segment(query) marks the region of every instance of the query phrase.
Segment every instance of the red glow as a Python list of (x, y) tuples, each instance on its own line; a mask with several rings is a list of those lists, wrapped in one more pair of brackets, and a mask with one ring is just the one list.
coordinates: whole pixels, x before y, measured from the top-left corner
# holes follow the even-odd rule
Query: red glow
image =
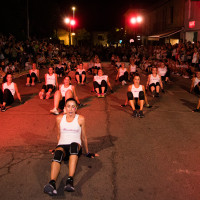
[(195, 21), (189, 21), (189, 28), (195, 28)]
[(70, 22), (71, 26), (74, 26), (76, 23), (76, 21), (72, 19)]
[(130, 20), (131, 25), (132, 24), (136, 24), (137, 20), (135, 17), (132, 17)]

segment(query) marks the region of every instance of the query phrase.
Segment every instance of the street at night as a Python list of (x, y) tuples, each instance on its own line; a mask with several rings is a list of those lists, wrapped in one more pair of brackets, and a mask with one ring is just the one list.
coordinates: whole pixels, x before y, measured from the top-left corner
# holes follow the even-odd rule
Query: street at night
[[(109, 95), (104, 99), (100, 98), (96, 98), (94, 94), (90, 92), (92, 89), (91, 75), (87, 86), (77, 86), (77, 92), (81, 102), (88, 105), (79, 109), (78, 112), (86, 117), (86, 125), (89, 147), (93, 152), (97, 152), (100, 156), (96, 158), (92, 159), (82, 156), (79, 161), (74, 183), (76, 191), (72, 194), (63, 191), (68, 171), (67, 163), (61, 165), (61, 172), (57, 181), (58, 195), (53, 199), (135, 199), (139, 200), (148, 199), (181, 199), (190, 199), (195, 200), (200, 198), (199, 189), (199, 177), (200, 173), (199, 168), (200, 163), (199, 154), (199, 142), (200, 138), (199, 131), (200, 126), (199, 121), (199, 113), (192, 113), (190, 109), (196, 106), (197, 98), (193, 95), (188, 93), (190, 80), (181, 78), (174, 77), (165, 94), (162, 94), (160, 98), (156, 99), (149, 98), (149, 102), (152, 108), (144, 108), (145, 118), (140, 119), (131, 117), (132, 112), (130, 107), (121, 108), (119, 105), (124, 103), (126, 94), (127, 86), (121, 86), (113, 81), (110, 83), (114, 86), (115, 92)], [(55, 116), (50, 114), (49, 111), (53, 105), (53, 99), (47, 100), (40, 100), (37, 93), (42, 84), (38, 84), (35, 88), (28, 88), (24, 86), (25, 78), (24, 76), (15, 81), (20, 85), (19, 90), (23, 98), (28, 99), (24, 105), (18, 105), (16, 102), (16, 107), (9, 109), (4, 113), (0, 113), (1, 121), (1, 133), (0, 137), (1, 153), (1, 199), (49, 199), (50, 197), (43, 193), (43, 187), (49, 179), (50, 173), (50, 165), (53, 155), (48, 151), (57, 145), (55, 125)], [(105, 71), (109, 75), (111, 79), (115, 78), (111, 72), (110, 64), (103, 64)], [(146, 82), (146, 75), (142, 74), (142, 82)], [(71, 76), (74, 78), (72, 71)]]

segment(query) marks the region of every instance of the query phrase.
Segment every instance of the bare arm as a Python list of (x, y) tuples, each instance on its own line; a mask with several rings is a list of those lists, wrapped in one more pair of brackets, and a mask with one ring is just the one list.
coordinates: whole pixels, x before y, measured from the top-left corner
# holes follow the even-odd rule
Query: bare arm
[(59, 142), (60, 138), (60, 123), (62, 119), (63, 115), (59, 115), (56, 119), (56, 126), (57, 138), (57, 142)]
[(74, 99), (78, 102), (76, 103), (80, 104), (80, 102), (76, 94), (76, 91), (74, 86), (72, 86), (74, 97)]
[(56, 85), (56, 89), (58, 89), (58, 85), (57, 74), (55, 74)]
[(107, 83), (111, 90), (112, 90), (112, 87), (110, 83), (109, 78), (107, 78)]
[(190, 91), (191, 93), (194, 87), (194, 85), (195, 77), (194, 79), (193, 77), (192, 82), (190, 89)]
[(161, 76), (159, 76), (160, 80), (160, 84), (162, 91), (163, 89), (163, 85), (162, 81)]
[(147, 89), (150, 81), (150, 75), (148, 75), (148, 77), (146, 85), (146, 89)]
[(17, 96), (21, 103), (21, 98), (20, 94), (18, 90), (17, 84), (15, 82), (14, 85), (16, 93)]
[(85, 151), (86, 153), (90, 152), (88, 150), (88, 145), (86, 133), (85, 122), (85, 118), (84, 117), (79, 115), (78, 121), (81, 127), (81, 139), (83, 143)]

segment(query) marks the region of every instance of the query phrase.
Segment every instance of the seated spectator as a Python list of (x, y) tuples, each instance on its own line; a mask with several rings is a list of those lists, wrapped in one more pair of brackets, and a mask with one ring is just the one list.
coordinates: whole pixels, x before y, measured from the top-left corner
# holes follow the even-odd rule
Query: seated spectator
[(27, 81), (26, 86), (30, 86), (30, 85), (34, 86), (37, 81), (39, 81), (39, 71), (36, 67), (36, 63), (33, 63), (32, 67), (33, 68), (29, 70), (29, 74), (27, 76)]

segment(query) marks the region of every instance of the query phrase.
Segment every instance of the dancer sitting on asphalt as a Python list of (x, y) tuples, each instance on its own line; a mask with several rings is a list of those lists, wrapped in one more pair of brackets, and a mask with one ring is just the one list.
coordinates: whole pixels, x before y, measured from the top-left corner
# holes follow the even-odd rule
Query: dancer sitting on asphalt
[(39, 93), (39, 95), (40, 99), (44, 99), (45, 95), (47, 100), (48, 99), (49, 99), (51, 95), (52, 92), (57, 88), (58, 88), (57, 74), (54, 73), (54, 71), (53, 67), (49, 67), (48, 72), (49, 73), (45, 74), (45, 85), (42, 86), (42, 90)]
[(62, 65), (62, 61), (59, 61), (59, 64), (56, 65), (55, 71), (58, 77), (61, 77), (65, 75), (65, 67), (63, 63)]
[(97, 97), (105, 97), (105, 95), (107, 91), (107, 86), (109, 86), (111, 91), (112, 92), (113, 92), (112, 89), (111, 84), (110, 84), (108, 76), (103, 74), (103, 72), (100, 68), (100, 70), (98, 70), (98, 75), (94, 76), (93, 82), (94, 90), (96, 91), (97, 95)]
[(86, 72), (84, 68), (83, 69), (83, 65), (81, 62), (78, 66), (77, 64), (77, 69), (75, 74), (75, 78), (78, 83), (79, 84), (84, 85), (84, 84), (86, 80)]
[(32, 69), (29, 70), (29, 74), (27, 76), (27, 81), (26, 86), (30, 86), (30, 85), (34, 86), (37, 81), (39, 81), (39, 70), (37, 68), (36, 63), (33, 63), (32, 65)]
[(164, 62), (161, 62), (159, 67), (158, 68), (158, 73), (161, 77), (162, 81), (164, 81), (166, 84), (169, 80), (169, 69), (165, 66)]
[(14, 96), (16, 92), (17, 97), (21, 103), (21, 98), (20, 94), (18, 90), (17, 84), (13, 82), (12, 78), (12, 74), (7, 74), (6, 78), (6, 82), (2, 84), (2, 91), (0, 88), (0, 103), (1, 111), (4, 112), (6, 111), (6, 107), (10, 105), (14, 102)]
[(157, 69), (156, 67), (152, 67), (152, 74), (148, 75), (147, 83), (146, 84), (146, 89), (148, 89), (148, 86), (151, 92), (153, 97), (156, 96), (154, 97), (159, 97), (160, 87), (164, 93), (162, 81), (161, 78), (161, 76), (157, 74)]
[(133, 78), (135, 74), (137, 71), (137, 65), (135, 63), (136, 60), (135, 59), (131, 59), (130, 61), (129, 70), (130, 80), (133, 80)]
[(94, 64), (94, 68), (93, 73), (95, 76), (98, 72), (98, 70), (102, 68), (100, 61), (100, 60), (101, 59), (97, 58), (95, 63)]
[(197, 71), (196, 74), (196, 78), (195, 76), (192, 80), (192, 83), (190, 89), (190, 93), (191, 91), (192, 93), (193, 89), (196, 95), (200, 95), (200, 71)]
[(64, 109), (64, 106), (67, 99), (72, 98), (76, 99), (77, 103), (80, 104), (80, 102), (76, 94), (75, 87), (76, 86), (71, 85), (71, 78), (70, 76), (66, 76), (64, 79), (64, 84), (62, 84), (59, 86), (59, 90), (56, 91), (54, 95), (54, 107), (51, 111), (50, 109), (50, 113), (57, 115), (59, 114), (58, 108), (62, 110)]
[(123, 85), (127, 84), (128, 78), (128, 72), (126, 66), (125, 68), (125, 63), (122, 63), (120, 68), (119, 68), (116, 78), (116, 82), (119, 78), (119, 80), (122, 84)]
[(66, 114), (58, 116), (56, 120), (57, 126), (57, 136), (58, 144), (56, 148), (54, 153), (54, 157), (51, 164), (51, 175), (50, 180), (48, 184), (44, 186), (44, 192), (52, 196), (57, 194), (56, 185), (56, 181), (60, 171), (61, 165), (62, 160), (69, 160), (69, 171), (68, 176), (64, 190), (68, 192), (74, 192), (75, 190), (73, 184), (73, 180), (75, 173), (78, 161), (78, 159), (82, 153), (82, 142), (86, 153), (86, 157), (93, 158), (100, 155), (97, 154), (89, 153), (87, 140), (85, 128), (85, 119), (83, 116), (76, 114), (77, 108), (77, 104), (76, 99), (70, 98), (66, 100), (65, 107)]
[[(142, 85), (140, 85), (140, 78), (139, 74), (135, 74), (132, 85), (129, 85), (127, 95), (128, 101), (133, 111), (133, 117), (135, 117), (139, 116), (140, 118), (144, 117), (143, 111), (143, 107), (145, 102), (145, 95), (146, 97), (145, 91), (145, 87)], [(138, 105), (140, 110), (138, 115), (136, 110), (136, 106), (134, 105)]]

